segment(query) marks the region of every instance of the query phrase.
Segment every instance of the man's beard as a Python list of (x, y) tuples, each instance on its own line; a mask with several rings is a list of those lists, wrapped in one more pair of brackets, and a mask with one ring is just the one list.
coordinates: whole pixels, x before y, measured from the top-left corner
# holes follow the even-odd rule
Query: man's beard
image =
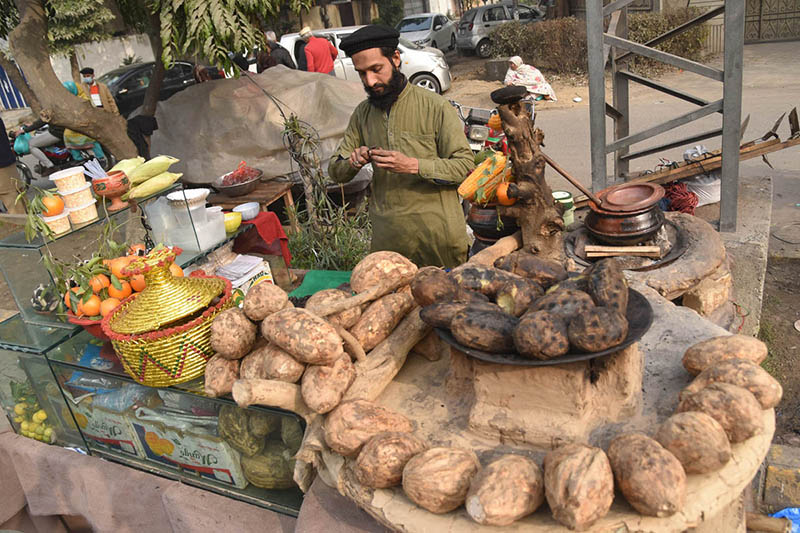
[[(394, 64), (393, 67), (392, 76), (388, 84), (378, 84), (374, 87), (363, 86), (368, 95), (368, 101), (374, 106), (384, 111), (388, 110), (397, 99), (404, 88), (406, 84), (406, 78)], [(380, 94), (374, 90), (381, 87), (383, 90)]]

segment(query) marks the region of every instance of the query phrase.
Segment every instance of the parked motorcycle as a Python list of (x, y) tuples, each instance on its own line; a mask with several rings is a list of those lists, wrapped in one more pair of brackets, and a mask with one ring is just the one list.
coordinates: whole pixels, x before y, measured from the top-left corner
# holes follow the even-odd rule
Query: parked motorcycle
[[(489, 119), (498, 111), (478, 108), (468, 108), (450, 99), (450, 104), (455, 108), (460, 119), (464, 125), (464, 133), (474, 154), (489, 148), (501, 151), (504, 153), (508, 152), (507, 144), (503, 130), (494, 130), (488, 126)], [(464, 109), (468, 109), (467, 113)]]
[[(85, 162), (94, 159), (93, 144), (78, 146), (70, 149), (66, 149), (62, 141), (57, 144), (41, 148), (45, 156), (53, 163), (53, 167), (47, 169), (37, 162), (32, 169), (21, 158), (29, 152), (21, 154), (15, 151), (16, 157), (16, 164), (20, 178), (24, 180), (26, 186), (30, 185), (35, 175), (39, 177), (45, 177), (54, 172), (68, 168), (81, 165)], [(114, 156), (104, 149), (106, 157), (99, 160), (102, 167), (107, 170), (117, 163)], [(16, 135), (12, 132), (9, 136), (13, 147)], [(77, 152), (78, 158), (73, 157), (72, 149)]]

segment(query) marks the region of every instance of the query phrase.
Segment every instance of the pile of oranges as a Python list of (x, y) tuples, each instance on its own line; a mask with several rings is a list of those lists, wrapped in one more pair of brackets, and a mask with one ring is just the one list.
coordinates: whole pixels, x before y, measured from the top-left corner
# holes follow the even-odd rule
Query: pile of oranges
[[(144, 245), (134, 245), (129, 248), (127, 255), (103, 261), (104, 273), (97, 273), (88, 280), (88, 287), (74, 287), (70, 289), (75, 295), (74, 299), (70, 297), (70, 292), (65, 293), (64, 298), (66, 305), (76, 316), (99, 320), (107, 315), (126, 298), (135, 292), (141, 292), (147, 286), (143, 274), (131, 276), (123, 275), (123, 270), (128, 264), (136, 259), (144, 249)], [(173, 276), (183, 277), (183, 270), (174, 263), (169, 266)]]

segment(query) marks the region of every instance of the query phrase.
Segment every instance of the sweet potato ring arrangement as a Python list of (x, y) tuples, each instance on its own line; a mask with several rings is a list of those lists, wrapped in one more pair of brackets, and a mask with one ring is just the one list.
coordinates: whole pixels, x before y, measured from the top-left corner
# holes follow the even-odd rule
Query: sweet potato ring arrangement
[[(352, 292), (325, 289), (308, 300), (305, 308), (294, 308), (285, 292), (274, 285), (260, 284), (248, 291), (242, 308), (226, 309), (212, 323), (211, 342), (216, 354), (207, 364), (205, 388), (209, 396), (231, 394), (240, 407), (258, 404), (291, 410), (305, 419), (306, 426), (301, 442), (296, 434), (291, 447), (282, 427), (283, 456), (274, 441), (243, 451), (243, 463), (250, 465), (271, 456), (272, 473), (248, 467), (251, 483), (269, 488), (285, 487), (292, 469), (294, 482), (307, 490), (324, 453), (344, 457), (347, 470), (361, 486), (376, 490), (399, 487), (412, 502), (433, 514), (447, 513), (464, 506), (468, 515), (480, 525), (508, 525), (535, 511), (546, 499), (555, 520), (571, 529), (584, 530), (609, 512), (617, 487), (634, 509), (643, 515), (665, 517), (680, 511), (686, 502), (686, 477), (720, 470), (731, 459), (731, 444), (741, 442), (763, 431), (763, 410), (776, 406), (782, 394), (781, 386), (758, 365), (766, 356), (766, 345), (753, 338), (735, 335), (708, 339), (689, 348), (682, 362), (695, 379), (681, 394), (677, 411), (649, 435), (634, 433), (617, 435), (606, 450), (583, 444), (565, 444), (549, 452), (541, 465), (525, 455), (502, 454), (483, 465), (473, 450), (436, 445), (415, 434), (415, 422), (375, 402), (402, 367), (411, 349), (433, 360), (441, 354), (432, 326), (449, 328), (458, 342), (493, 354), (515, 350), (523, 357), (541, 361), (559, 357), (572, 347), (588, 352), (614, 348), (625, 338), (630, 324), (621, 310), (626, 310), (631, 292), (614, 261), (601, 261), (577, 277), (568, 278), (560, 265), (517, 251), (487, 263), (485, 253), (448, 273), (432, 267), (418, 268), (396, 252), (373, 252), (354, 268), (350, 281)], [(249, 426), (245, 420), (226, 429), (226, 439), (240, 440), (231, 428)], [(282, 456), (289, 463), (277, 465), (273, 458)]]

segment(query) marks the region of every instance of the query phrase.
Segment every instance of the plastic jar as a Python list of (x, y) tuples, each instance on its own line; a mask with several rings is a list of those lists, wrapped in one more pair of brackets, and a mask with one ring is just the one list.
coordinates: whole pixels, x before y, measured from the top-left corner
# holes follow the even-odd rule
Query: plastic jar
[(96, 207), (96, 199), (92, 199), (90, 202), (83, 205), (68, 209), (69, 217), (71, 222), (76, 225), (86, 223), (94, 220), (98, 218), (98, 215)]
[(84, 182), (84, 184), (78, 188), (70, 191), (64, 191), (60, 193), (64, 201), (66, 207), (72, 209), (87, 204), (93, 200), (93, 197), (91, 189), (91, 184)]
[(61, 194), (73, 191), (83, 186), (86, 183), (83, 166), (79, 166), (77, 167), (73, 167), (56, 172), (49, 176), (49, 180), (55, 184)]
[(554, 198), (564, 209), (562, 216), (565, 226), (567, 227), (574, 223), (574, 212), (575, 210), (573, 197), (571, 193), (561, 190), (551, 192)]
[(60, 235), (67, 232), (71, 229), (68, 209), (64, 212), (55, 216), (49, 217), (43, 216), (41, 217), (48, 227), (52, 230), (55, 235)]

